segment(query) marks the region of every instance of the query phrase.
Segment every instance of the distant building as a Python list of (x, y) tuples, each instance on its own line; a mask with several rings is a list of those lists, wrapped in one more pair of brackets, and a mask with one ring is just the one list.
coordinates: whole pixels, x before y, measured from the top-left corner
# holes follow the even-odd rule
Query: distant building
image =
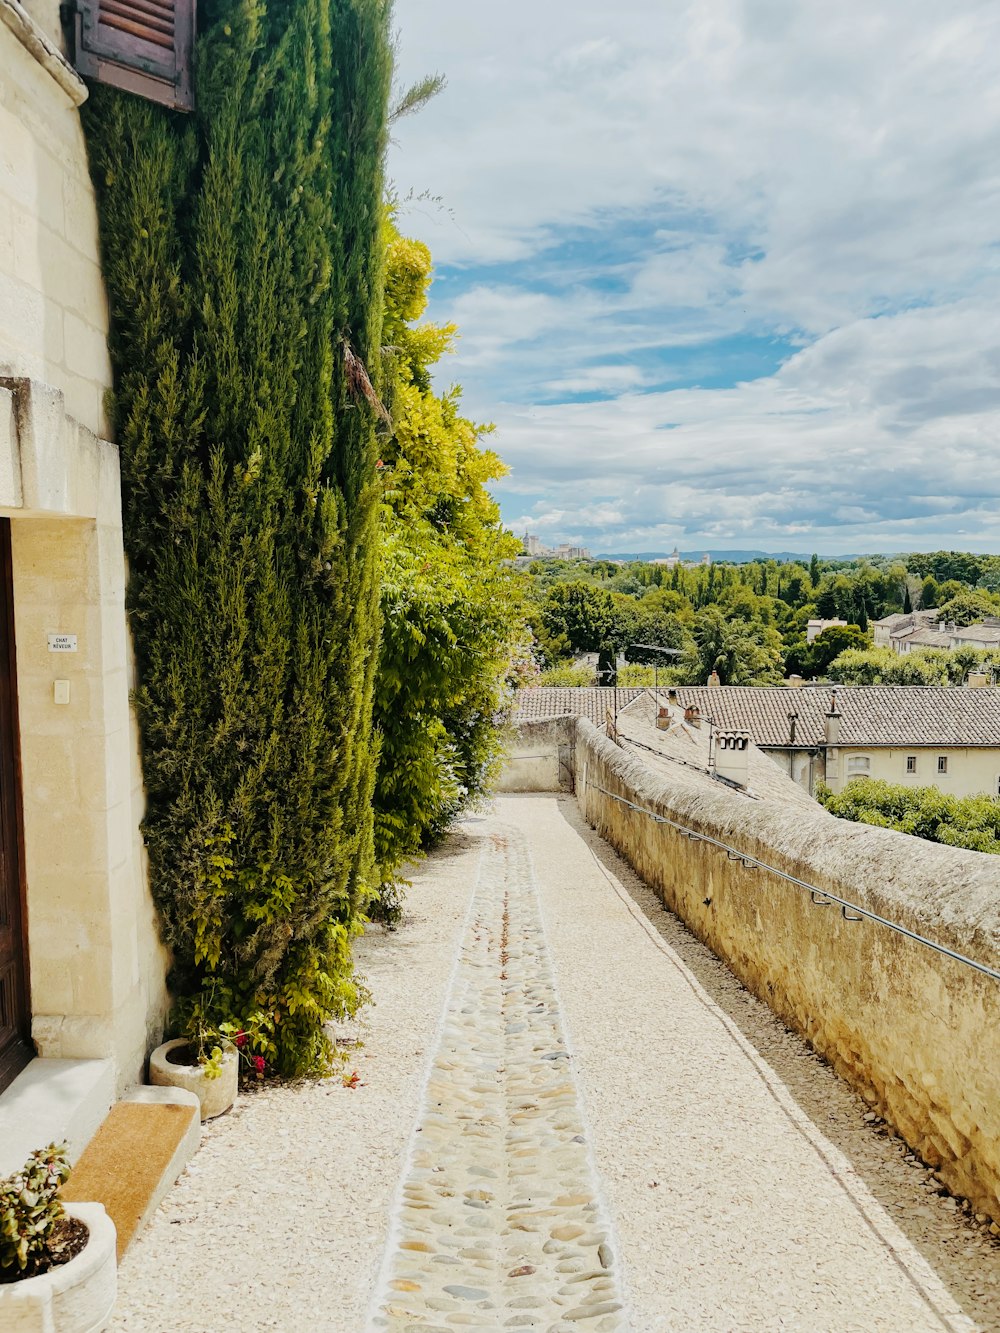
[(590, 550), (583, 546), (564, 543), (555, 548), (550, 548), (543, 544), (537, 535), (525, 532), (522, 538), (522, 544), (526, 555), (530, 557), (543, 558), (574, 559), (591, 559)]
[[(915, 787), (932, 786), (957, 796), (979, 794), (1000, 795), (1000, 687), (967, 687), (876, 686), (809, 689), (721, 686), (676, 687), (677, 706), (695, 711), (721, 731), (748, 733), (755, 744), (811, 795), (821, 780), (836, 792), (854, 777), (867, 777)], [(644, 691), (637, 687), (619, 689), (538, 687), (517, 692), (514, 723), (569, 714), (584, 716), (601, 726), (608, 709), (622, 709)]]
[(903, 614), (894, 614), (872, 623), (875, 646), (891, 647), (897, 654), (904, 655), (917, 648), (939, 648), (953, 650), (962, 647), (972, 647), (984, 650), (1000, 648), (1000, 618), (988, 617), (982, 622), (963, 627), (951, 622), (940, 622), (937, 609)]
[(806, 640), (809, 645), (825, 630), (834, 627), (844, 627), (849, 623), (841, 619), (811, 619), (807, 622), (806, 633)]

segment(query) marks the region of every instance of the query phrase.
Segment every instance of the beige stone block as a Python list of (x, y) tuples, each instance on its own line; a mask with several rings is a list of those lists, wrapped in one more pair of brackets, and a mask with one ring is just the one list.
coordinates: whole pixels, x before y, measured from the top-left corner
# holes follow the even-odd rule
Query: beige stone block
[(73, 247), (95, 262), (99, 261), (100, 249), (96, 199), (89, 175), (66, 172), (63, 179), (64, 235)]
[(48, 374), (55, 379), (58, 375), (57, 368), (62, 366), (65, 354), (64, 331), (64, 313), (62, 307), (47, 297), (44, 301), (43, 322), (43, 345), (42, 350)]
[(36, 1012), (32, 1020), (32, 1035), (40, 1056), (48, 1058), (81, 1059), (105, 1059), (115, 1055), (113, 1030), (110, 1019), (100, 1015), (45, 1014)]
[[(15, 224), (14, 219), (15, 211), (19, 212), (9, 199), (4, 196), (0, 195), (0, 271), (14, 272), (14, 232)], [(2, 114), (0, 114), (0, 122), (2, 122)]]
[(0, 505), (20, 506), (22, 496), (15, 397), (12, 392), (0, 388)]
[[(0, 195), (19, 204), (32, 213), (37, 214), (36, 145), (33, 130), (6, 106), (0, 114)], [(6, 59), (8, 49), (22, 50), (19, 43), (12, 40), (9, 33), (4, 31), (4, 70), (11, 68)]]
[(26, 792), (53, 811), (77, 800), (77, 746), (71, 733), (72, 723), (67, 719), (62, 728), (62, 734), (50, 735), (36, 735), (26, 731), (25, 740), (29, 743), (22, 746), (23, 785)]
[(45, 376), (43, 355), (45, 310), (43, 295), (8, 273), (0, 272), (0, 367), (7, 367), (9, 372), (41, 378)]
[(21, 0), (23, 6), (37, 25), (45, 34), (63, 53), (67, 54), (65, 38), (59, 14), (59, 0)]
[(62, 1014), (73, 1012), (73, 995), (72, 978), (61, 957), (44, 953), (39, 958), (37, 947), (33, 952), (31, 963), (31, 1002), (33, 1012), (48, 1012)]
[(103, 958), (95, 959), (88, 953), (78, 952), (73, 961), (72, 975), (73, 987), (73, 1001), (69, 1013), (80, 1015), (89, 1014), (112, 1014), (115, 1001), (111, 962), (112, 952), (106, 942), (102, 949)]
[(68, 370), (98, 385), (105, 386), (111, 384), (111, 368), (105, 332), (67, 309), (64, 318), (65, 362)]
[(107, 427), (103, 403), (105, 388), (96, 384), (91, 379), (66, 370), (58, 375), (58, 383), (65, 395), (66, 413), (94, 432), (99, 433)]

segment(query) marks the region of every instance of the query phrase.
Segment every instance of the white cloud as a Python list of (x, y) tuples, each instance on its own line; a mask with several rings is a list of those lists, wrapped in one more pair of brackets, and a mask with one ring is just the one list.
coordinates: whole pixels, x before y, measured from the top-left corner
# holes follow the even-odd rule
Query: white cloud
[[(1000, 282), (1000, 88), (994, 75), (1000, 12), (989, 0), (881, 0), (818, 7), (795, 0), (621, 0), (611, 9), (596, 0), (509, 0), (502, 13), (456, 0), (397, 0), (402, 80), (443, 68), (450, 88), (421, 115), (401, 123), (391, 168), (400, 186), (440, 193), (451, 212), (412, 214), (403, 224), (427, 239), (445, 272), (489, 266), (472, 285), (439, 283), (434, 314), (458, 321), (463, 337), (447, 372), (466, 383), (469, 411), (499, 423), (498, 448), (515, 470), (502, 489), (505, 512), (605, 545), (655, 544), (685, 532), (718, 538), (753, 535), (784, 546), (789, 533), (823, 533), (824, 549), (955, 542), (1000, 544), (992, 529), (993, 462), (1000, 436), (1000, 333), (994, 313)], [(719, 383), (712, 341), (746, 334), (790, 334), (803, 348), (773, 375), (734, 387), (662, 389), (680, 377), (665, 350), (705, 346), (704, 361), (683, 363), (688, 383)], [(594, 392), (610, 396), (598, 403), (552, 402)], [(517, 505), (516, 496), (541, 497), (538, 510)], [(588, 246), (566, 230), (588, 228)]]

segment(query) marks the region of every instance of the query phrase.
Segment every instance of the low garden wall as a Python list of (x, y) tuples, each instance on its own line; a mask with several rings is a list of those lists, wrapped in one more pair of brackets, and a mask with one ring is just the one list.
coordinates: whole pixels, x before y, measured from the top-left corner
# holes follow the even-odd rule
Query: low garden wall
[(921, 841), (903, 834), (835, 819), (822, 809), (760, 801), (688, 776), (681, 767), (670, 777), (651, 771), (584, 721), (565, 720), (575, 735), (574, 769), (577, 800), (587, 820), (744, 983), (812, 1044), (908, 1142), (956, 1194), (969, 1198), (975, 1210), (1000, 1221), (1000, 982), (876, 923), (846, 921), (837, 905), (815, 906), (808, 892), (665, 825), (604, 793), (608, 791), (730, 845), (1000, 971), (1000, 859)]

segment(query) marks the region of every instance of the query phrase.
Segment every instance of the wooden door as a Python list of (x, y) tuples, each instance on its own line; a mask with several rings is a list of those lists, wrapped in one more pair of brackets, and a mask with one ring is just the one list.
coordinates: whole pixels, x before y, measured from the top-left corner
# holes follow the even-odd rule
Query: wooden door
[(11, 565), (10, 520), (0, 518), (0, 1091), (9, 1083), (31, 1058), (27, 952), (24, 925), (24, 890), (22, 874), (19, 747), (18, 738)]

